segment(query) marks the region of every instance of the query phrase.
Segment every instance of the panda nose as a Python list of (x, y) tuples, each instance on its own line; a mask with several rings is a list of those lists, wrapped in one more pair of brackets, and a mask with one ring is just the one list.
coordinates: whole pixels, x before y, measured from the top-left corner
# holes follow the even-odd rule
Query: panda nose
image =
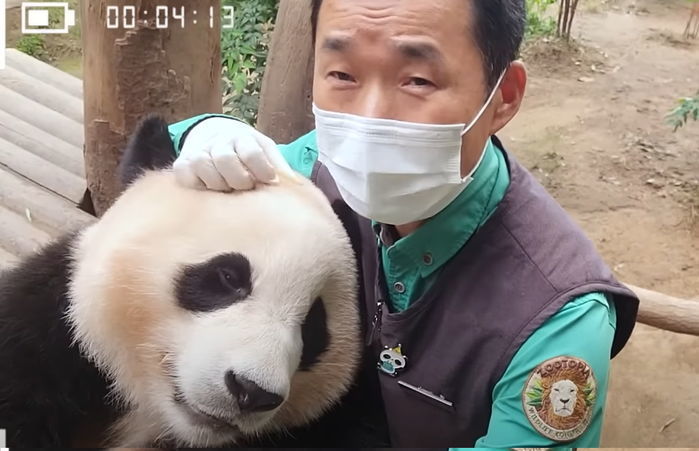
[(283, 397), (277, 394), (268, 392), (255, 383), (247, 379), (237, 375), (231, 371), (227, 371), (225, 375), (225, 384), (229, 391), (237, 401), (241, 412), (247, 413), (254, 412), (262, 412), (272, 410), (279, 406), (283, 401)]

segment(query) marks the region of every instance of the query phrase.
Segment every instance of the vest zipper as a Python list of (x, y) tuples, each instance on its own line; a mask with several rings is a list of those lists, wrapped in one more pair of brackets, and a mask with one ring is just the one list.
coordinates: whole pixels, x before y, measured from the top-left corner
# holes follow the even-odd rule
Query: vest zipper
[(379, 300), (376, 304), (376, 308), (375, 313), (372, 320), (371, 332), (370, 332), (368, 341), (367, 341), (366, 345), (370, 345), (374, 343), (376, 339), (378, 333), (380, 333), (381, 327), (382, 312), (383, 306), (383, 301)]

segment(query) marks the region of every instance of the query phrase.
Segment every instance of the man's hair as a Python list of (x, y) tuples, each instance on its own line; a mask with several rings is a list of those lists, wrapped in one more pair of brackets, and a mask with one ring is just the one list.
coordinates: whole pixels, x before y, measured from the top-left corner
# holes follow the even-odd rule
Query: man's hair
[[(499, 77), (509, 64), (517, 58), (524, 34), (526, 25), (526, 13), (525, 0), (467, 0), (472, 2), (475, 13), (474, 21), (475, 39), (481, 51), (489, 88), (493, 88)], [(312, 0), (312, 22), (313, 42), (315, 42), (319, 13), (323, 0)]]

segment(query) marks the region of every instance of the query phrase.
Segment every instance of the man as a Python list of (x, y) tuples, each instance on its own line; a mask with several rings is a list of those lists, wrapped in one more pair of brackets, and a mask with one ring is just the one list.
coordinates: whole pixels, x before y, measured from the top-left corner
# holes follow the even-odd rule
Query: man
[(311, 179), (324, 191), (347, 228), (358, 254), (370, 350), (379, 380), (393, 446), (540, 447), (558, 446), (595, 447), (599, 444), (611, 357), (621, 350), (633, 329), (638, 302), (634, 294), (617, 282), (592, 245), (558, 205), (494, 136), (519, 110), (526, 86), (526, 67), (516, 59), (526, 23), (523, 0), (314, 0), (315, 68), (313, 94), (316, 130), (278, 149), (270, 139), (232, 119), (208, 114), (172, 125), (170, 131), (179, 154), (174, 173), (184, 185), (215, 190), (252, 189), (257, 183), (274, 183), (276, 171), (287, 171), (289, 167)]

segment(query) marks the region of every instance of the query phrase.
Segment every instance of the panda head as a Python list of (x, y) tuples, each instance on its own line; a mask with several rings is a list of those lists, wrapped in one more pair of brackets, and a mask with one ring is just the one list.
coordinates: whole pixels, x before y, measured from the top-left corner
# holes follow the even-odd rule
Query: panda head
[(360, 347), (354, 258), (346, 233), (321, 192), (308, 181), (288, 179), (247, 192), (222, 193), (180, 188), (168, 166), (173, 154), (165, 123), (152, 117), (143, 123), (128, 147), (121, 170), (128, 188), (98, 222), (86, 229), (75, 243), (69, 318), (79, 345), (113, 383), (114, 393), (127, 412), (115, 431), (117, 441), (136, 446), (161, 439), (189, 446), (213, 446), (237, 441), (244, 437), (306, 424), (319, 416), (347, 391), (358, 364)]

